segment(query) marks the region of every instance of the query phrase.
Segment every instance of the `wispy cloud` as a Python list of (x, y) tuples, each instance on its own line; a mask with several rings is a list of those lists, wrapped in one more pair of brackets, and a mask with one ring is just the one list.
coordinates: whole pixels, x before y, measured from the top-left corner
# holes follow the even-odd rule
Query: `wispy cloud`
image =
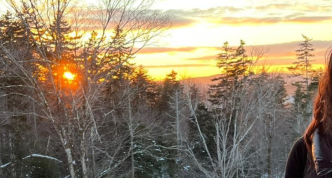
[(327, 5), (323, 3), (312, 4), (288, 3), (273, 3), (269, 4), (260, 6), (245, 6), (241, 8), (234, 7), (228, 6), (222, 6), (206, 9), (200, 9), (198, 8), (190, 10), (178, 10), (180, 9), (169, 10), (168, 12), (174, 16), (173, 20), (174, 28), (188, 26), (198, 22), (204, 21), (217, 24), (234, 25), (262, 24), (287, 23), (317, 23), (328, 20), (332, 20), (331, 16), (332, 14), (332, 5)]
[(278, 10), (279, 11), (286, 11), (286, 10), (294, 12), (305, 12), (303, 13), (312, 12), (331, 12), (332, 8), (332, 5), (330, 4), (326, 4), (319, 2), (315, 4), (309, 4), (299, 3), (294, 1), (293, 3), (273, 3), (261, 6), (257, 6), (253, 8), (255, 8), (255, 10), (262, 12)]
[[(191, 10), (173, 9), (165, 11), (173, 16), (171, 20), (172, 24), (172, 28), (178, 28), (189, 27), (199, 22), (208, 22), (217, 24), (232, 25), (264, 24), (285, 23), (316, 23), (328, 20), (332, 20), (332, 4), (323, 3), (321, 2), (314, 4), (304, 4), (293, 2), (295, 3), (273, 3), (257, 6), (245, 6), (241, 7), (225, 6), (221, 6), (205, 9), (196, 8)], [(100, 19), (105, 16), (100, 10), (92, 9), (87, 10), (77, 8), (74, 12), (79, 12), (82, 23), (83, 22), (90, 28), (100, 28)], [(164, 11), (160, 10), (162, 14)]]
[[(179, 52), (183, 58), (177, 56), (176, 60), (172, 60), (173, 64), (157, 65), (149, 65), (149, 63), (145, 63), (144, 67), (145, 67), (154, 73), (155, 76), (165, 76), (169, 71), (173, 69), (176, 71), (186, 70), (189, 71), (196, 76), (207, 75), (213, 75), (221, 71), (216, 67), (216, 61), (214, 61), (219, 53), (223, 50), (220, 46), (218, 47), (209, 47), (206, 49), (202, 49), (205, 47), (173, 48), (151, 48), (147, 51), (147, 54), (151, 53), (151, 57), (155, 55), (159, 52), (168, 53), (174, 53), (175, 55), (168, 57), (173, 57)], [(297, 61), (297, 58), (295, 50), (298, 49), (298, 45), (301, 41), (296, 41), (292, 42), (266, 45), (260, 46), (246, 46), (246, 49), (249, 55), (252, 49), (258, 47), (267, 48), (268, 52), (264, 54), (262, 59), (255, 65), (258, 67), (264, 66), (266, 67), (270, 67), (274, 69), (282, 69), (288, 72), (287, 67), (293, 64), (293, 62)], [(328, 48), (332, 45), (332, 41), (312, 41), (313, 46), (316, 50), (311, 53), (315, 56), (311, 58), (313, 66), (321, 65), (325, 64), (325, 55)], [(299, 40), (301, 37), (299, 34)]]
[(192, 25), (196, 22), (198, 22), (203, 19), (218, 16), (222, 14), (229, 13), (229, 12), (236, 13), (241, 11), (244, 9), (228, 6), (226, 7), (218, 7), (206, 9), (199, 9), (199, 8), (188, 10), (180, 10), (178, 9), (168, 10), (167, 13), (172, 14), (172, 19), (171, 19), (173, 26), (172, 25), (173, 28), (184, 27)]
[(211, 55), (198, 57), (190, 58), (185, 59), (185, 60), (196, 61), (212, 61), (216, 59), (217, 55), (216, 53), (215, 55)]
[[(274, 64), (290, 64), (295, 61), (297, 58), (295, 50), (298, 49), (298, 45), (301, 41), (296, 41), (298, 42), (294, 42), (275, 44), (266, 45), (258, 46), (247, 46), (245, 47), (248, 54), (250, 54), (250, 51), (254, 48), (261, 47), (269, 50), (264, 54), (263, 58), (270, 62)], [(151, 67), (176, 67), (191, 66), (195, 67), (203, 65), (203, 66), (207, 65), (207, 66), (211, 65), (211, 61), (214, 61), (219, 53), (221, 52), (222, 48), (220, 47), (209, 47), (210, 52), (206, 55), (201, 56), (197, 57), (188, 57), (181, 60), (188, 61), (194, 61), (202, 63), (200, 64), (192, 64), (174, 65), (166, 66), (168, 65), (148, 66)], [(332, 45), (332, 41), (312, 41), (313, 46), (316, 50), (311, 53), (315, 55), (312, 59), (318, 60), (315, 63), (322, 63), (325, 59), (326, 50)], [(191, 52), (200, 50), (205, 47), (186, 47), (182, 48), (149, 48), (143, 49), (144, 54), (153, 53), (170, 52), (174, 53), (179, 52), (183, 52), (191, 54)]]
[(293, 18), (282, 20), (285, 22), (291, 22), (306, 23), (315, 23), (319, 22), (324, 21), (332, 20), (332, 17), (330, 16), (303, 16), (301, 17)]
[(192, 25), (196, 23), (194, 22), (198, 22), (196, 20), (185, 18), (186, 17), (173, 16), (173, 18), (171, 20), (172, 24), (172, 28), (176, 28), (187, 27)]
[(210, 23), (226, 25), (246, 25), (251, 24), (255, 25), (258, 24), (268, 24), (277, 23), (281, 21), (281, 18), (279, 17), (266, 17), (262, 18), (256, 17), (222, 17), (218, 19), (208, 19), (208, 20)]
[(220, 7), (216, 7), (207, 9), (201, 9), (197, 8), (189, 10), (184, 10), (176, 9), (168, 10), (167, 12), (176, 16), (181, 17), (194, 18), (199, 17), (203, 18), (206, 17), (210, 17), (214, 15), (222, 15), (226, 13), (237, 13), (246, 10), (246, 8), (240, 8), (229, 6), (218, 6)]
[(258, 17), (223, 17), (219, 19), (212, 19), (209, 21), (216, 24), (235, 25), (246, 25), (250, 24), (254, 25), (261, 24), (265, 24), (284, 23), (315, 23), (330, 20), (332, 20), (332, 17), (326, 16), (304, 16), (300, 17), (296, 17), (294, 18), (286, 17), (262, 17), (264, 18)]
[(208, 64), (180, 64), (178, 65), (147, 65), (143, 67), (150, 69), (151, 68), (181, 68), (196, 67), (211, 67), (214, 65)]
[(160, 47), (162, 48), (154, 47), (146, 47), (139, 51), (140, 54), (147, 54), (160, 53), (177, 52), (191, 52), (197, 50), (197, 47), (186, 47), (176, 48), (172, 48)]
[[(301, 42), (292, 42), (288, 43), (284, 43), (267, 45), (266, 47), (270, 49), (269, 50), (265, 55), (265, 61), (263, 61), (267, 64), (276, 65), (287, 65), (291, 64), (296, 61), (297, 61), (297, 58), (295, 50), (298, 49), (298, 44)], [(313, 46), (316, 50), (311, 53), (315, 56), (309, 59), (314, 60), (311, 64), (324, 64), (325, 60), (325, 56), (326, 52), (331, 45), (332, 45), (332, 41), (312, 41)]]

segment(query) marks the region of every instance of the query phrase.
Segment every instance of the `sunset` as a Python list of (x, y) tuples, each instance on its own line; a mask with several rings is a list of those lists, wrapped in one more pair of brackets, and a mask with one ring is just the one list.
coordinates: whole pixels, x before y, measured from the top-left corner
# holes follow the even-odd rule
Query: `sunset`
[(276, 0), (272, 1), (260, 0), (89, 0), (1, 0), (0, 11), (0, 178), (291, 178), (332, 177), (331, 151), (332, 135), (332, 59), (332, 3), (328, 0)]
[(63, 75), (63, 77), (69, 80), (74, 80), (75, 76), (70, 72), (65, 72)]
[(285, 68), (297, 60), (295, 51), (298, 47), (298, 43), (303, 40), (302, 34), (307, 36), (313, 39), (313, 45), (315, 49), (313, 60), (314, 66), (321, 66), (325, 60), (325, 53), (328, 47), (332, 46), (332, 38), (331, 34), (332, 24), (332, 7), (330, 2), (325, 0), (309, 1), (311, 0), (291, 1), (283, 0), (273, 1), (251, 0), (218, 1), (212, 0), (200, 1), (182, 0), (179, 2), (175, 0), (159, 0), (154, 4), (154, 9), (166, 11), (172, 15), (172, 27), (159, 39), (157, 43), (144, 49), (137, 54), (135, 62), (143, 65), (148, 69), (150, 74), (157, 79), (162, 79), (173, 69), (178, 72), (192, 77), (209, 76), (220, 73), (220, 70), (216, 68), (216, 56), (221, 52), (223, 43), (227, 40), (231, 46), (239, 46), (240, 40), (244, 40), (248, 48), (259, 46), (267, 47), (268, 51), (263, 58), (264, 64), (284, 72), (290, 72)]

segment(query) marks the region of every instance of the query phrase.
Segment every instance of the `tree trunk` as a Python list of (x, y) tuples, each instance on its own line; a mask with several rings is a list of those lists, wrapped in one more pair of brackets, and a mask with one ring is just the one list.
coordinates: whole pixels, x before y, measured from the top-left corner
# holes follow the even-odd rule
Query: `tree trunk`
[[(3, 130), (4, 129), (1, 129), (0, 136), (0, 166), (3, 165), (2, 158), (3, 151), (2, 150), (4, 144), (3, 143), (3, 132), (2, 134)], [(0, 177), (4, 177), (3, 172), (1, 167), (0, 170)]]
[(81, 151), (81, 155), (80, 158), (82, 170), (83, 178), (88, 178), (88, 172), (86, 164), (86, 153), (85, 138), (85, 134), (84, 131), (82, 134), (82, 138), (80, 146), (81, 148), (80, 147)]
[(132, 174), (132, 178), (135, 178), (135, 167), (134, 150), (134, 136), (132, 115), (131, 106), (131, 96), (129, 92), (128, 105), (129, 111), (128, 109), (129, 115), (129, 124), (130, 136), (131, 152), (131, 158)]
[[(0, 166), (3, 165), (2, 158), (2, 154), (4, 154), (3, 150), (4, 148), (5, 143), (4, 139), (6, 138), (5, 135), (3, 127), (1, 130), (0, 128)], [(7, 106), (5, 97), (3, 97), (0, 101), (0, 108), (4, 109), (4, 111), (7, 111), (9, 110), (6, 110), (6, 106)], [(4, 177), (3, 172), (1, 167), (0, 170), (0, 177)], [(0, 89), (0, 95), (4, 94)], [(4, 119), (7, 119), (7, 115), (5, 115)], [(2, 127), (1, 124), (0, 127)], [(0, 122), (1, 123), (2, 119)]]
[(272, 178), (272, 169), (271, 165), (272, 151), (272, 129), (271, 131), (272, 127), (272, 119), (270, 115), (268, 115), (267, 129), (268, 133), (268, 139), (267, 137), (268, 142), (267, 147), (268, 145), (267, 154), (267, 168), (268, 178)]
[(308, 96), (309, 85), (308, 74), (308, 67), (309, 63), (308, 58), (309, 57), (305, 56), (305, 61), (306, 65), (305, 63), (306, 71), (306, 95)]
[[(35, 114), (33, 114), (33, 119), (34, 127), (35, 141), (34, 143), (35, 145), (38, 140), (38, 136), (37, 125), (37, 119)], [(35, 102), (32, 102), (32, 105), (33, 113), (36, 113), (35, 106)]]
[(93, 145), (94, 147), (94, 141), (93, 132), (91, 129), (91, 136), (90, 134), (91, 142), (91, 151), (92, 159), (91, 157), (92, 161), (91, 159), (92, 163), (92, 178), (96, 177), (95, 176), (96, 171), (95, 160), (95, 154), (94, 149)]
[(68, 163), (68, 166), (71, 178), (76, 178), (76, 174), (74, 166), (75, 162), (75, 160), (73, 160), (72, 151), (71, 147), (72, 145), (69, 141), (68, 137), (67, 139), (67, 134), (64, 128), (61, 128), (61, 133), (59, 133), (60, 138), (65, 150), (66, 155)]
[(82, 168), (83, 178), (88, 178), (88, 174), (87, 176), (88, 173), (86, 164), (85, 160), (86, 162), (86, 153), (84, 152), (85, 153), (81, 153), (81, 166)]
[(74, 167), (74, 162), (72, 161), (74, 161), (72, 157), (72, 152), (71, 148), (67, 147), (68, 148), (65, 148), (66, 155), (67, 157), (68, 165), (70, 173), (71, 178), (76, 178), (76, 175)]
[(180, 116), (179, 111), (180, 113), (179, 108), (179, 98), (178, 94), (179, 96), (178, 90), (176, 90), (175, 95), (175, 103), (176, 107), (175, 105), (176, 109), (175, 107), (176, 111), (176, 125), (177, 141), (177, 142), (178, 151), (181, 144), (181, 140), (180, 136), (181, 138), (180, 129)]
[[(220, 140), (219, 125), (218, 123), (215, 124), (216, 134), (216, 146), (218, 162), (218, 167), (220, 167), (220, 171), (221, 171), (220, 174), (219, 173), (219, 172), (216, 174), (220, 175), (221, 175), (225, 172), (223, 171), (222, 170), (224, 170), (224, 166), (221, 153), (222, 152), (222, 148), (220, 144)], [(225, 175), (221, 176), (224, 177), (225, 177)]]

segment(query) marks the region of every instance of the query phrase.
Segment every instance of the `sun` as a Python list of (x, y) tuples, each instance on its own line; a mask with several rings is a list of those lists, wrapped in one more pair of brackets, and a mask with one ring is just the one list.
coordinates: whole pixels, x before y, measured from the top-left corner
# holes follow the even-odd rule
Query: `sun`
[(68, 80), (74, 80), (75, 76), (76, 75), (74, 75), (70, 72), (68, 71), (64, 73), (63, 76), (65, 78)]

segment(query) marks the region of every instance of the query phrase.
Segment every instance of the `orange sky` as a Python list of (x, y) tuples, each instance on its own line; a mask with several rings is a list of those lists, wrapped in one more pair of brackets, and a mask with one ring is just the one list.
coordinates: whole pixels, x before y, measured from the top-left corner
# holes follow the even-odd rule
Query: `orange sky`
[(248, 47), (248, 51), (254, 46), (263, 46), (269, 50), (264, 56), (262, 63), (266, 65), (272, 65), (272, 68), (280, 67), (287, 73), (286, 66), (296, 61), (296, 56), (295, 51), (298, 47), (297, 44), (303, 39), (302, 34), (314, 39), (313, 44), (316, 51), (312, 53), (315, 55), (313, 64), (321, 66), (324, 62), (326, 49), (332, 45), (332, 36), (330, 32), (332, 29), (332, 3), (328, 0), (292, 0), (276, 0), (272, 1), (258, 0), (235, 0), (229, 1), (203, 0), (157, 0), (154, 6), (155, 9), (161, 10), (172, 14), (172, 19), (173, 27), (167, 31), (165, 33), (154, 46), (148, 46), (136, 55), (135, 64), (141, 64), (147, 68), (150, 74), (156, 79), (162, 79), (173, 69), (181, 75), (194, 77), (215, 75), (221, 72), (216, 66), (215, 68), (217, 54), (221, 52), (221, 48), (224, 42), (228, 41), (231, 46), (237, 46), (241, 39), (245, 41)]
[[(269, 49), (259, 64), (264, 64), (280, 71), (287, 72), (286, 67), (296, 61), (296, 56), (295, 51), (298, 47), (298, 43), (303, 40), (302, 35), (303, 34), (313, 39), (313, 44), (315, 49), (313, 58), (315, 66), (322, 66), (324, 62), (326, 49), (332, 45), (332, 3), (328, 0), (231, 0), (227, 1), (219, 0), (156, 0), (153, 9), (168, 13), (172, 15), (171, 21), (173, 26), (154, 41), (153, 45), (147, 46), (137, 54), (135, 59), (132, 62), (145, 67), (153, 78), (159, 80), (164, 78), (169, 73), (174, 70), (180, 74), (189, 77), (209, 76), (221, 73), (221, 70), (217, 68), (215, 59), (225, 41), (228, 41), (230, 46), (238, 46), (241, 40), (245, 40), (248, 52), (253, 46), (259, 46)], [(5, 12), (5, 6), (0, 6), (0, 11)], [(86, 0), (89, 2), (94, 2), (94, 0)]]

